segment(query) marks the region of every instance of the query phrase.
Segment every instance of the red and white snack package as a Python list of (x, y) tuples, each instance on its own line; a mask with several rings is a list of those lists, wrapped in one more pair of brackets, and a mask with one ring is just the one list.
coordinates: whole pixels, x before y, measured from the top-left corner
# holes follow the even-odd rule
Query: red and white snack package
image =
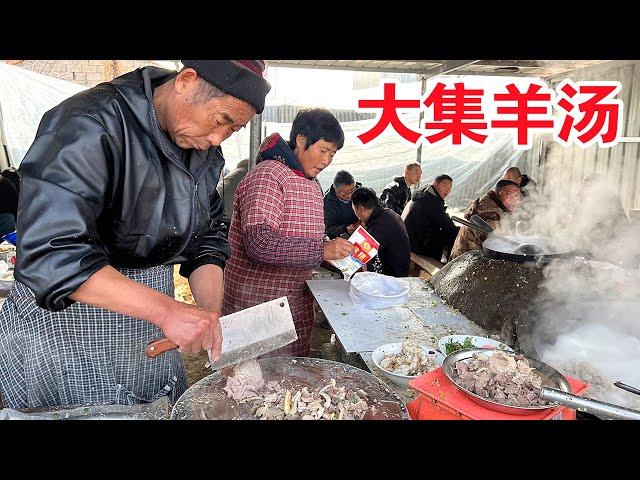
[(351, 277), (374, 257), (377, 255), (380, 244), (360, 225), (349, 238), (348, 240), (355, 245), (354, 253), (348, 257), (340, 260), (329, 260), (329, 262), (341, 271), (345, 280), (350, 280)]

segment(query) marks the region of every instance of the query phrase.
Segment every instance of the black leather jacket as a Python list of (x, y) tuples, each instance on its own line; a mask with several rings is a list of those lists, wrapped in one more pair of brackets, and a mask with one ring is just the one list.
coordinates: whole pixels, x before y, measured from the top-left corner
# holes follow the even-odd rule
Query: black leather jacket
[(56, 312), (74, 303), (69, 296), (96, 271), (108, 264), (116, 268), (143, 268), (164, 264), (181, 263), (181, 274), (188, 277), (197, 267), (206, 264), (224, 266), (230, 252), (220, 221), (224, 207), (216, 188), (224, 162), (220, 148), (212, 148), (206, 151), (180, 150), (159, 128), (152, 102), (153, 88), (171, 79), (177, 73), (153, 67), (145, 67), (77, 94), (45, 113), (40, 123), (36, 136), (19, 169), (22, 179), (17, 222), (18, 237), (15, 278), (32, 289), (38, 306)]

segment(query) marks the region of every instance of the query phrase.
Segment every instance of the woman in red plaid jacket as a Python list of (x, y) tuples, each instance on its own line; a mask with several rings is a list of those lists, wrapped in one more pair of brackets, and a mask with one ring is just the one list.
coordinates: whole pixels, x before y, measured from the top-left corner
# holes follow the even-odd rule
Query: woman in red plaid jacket
[(289, 143), (276, 133), (266, 138), (261, 146), (256, 165), (240, 183), (235, 193), (232, 219), (229, 234), (232, 258), (226, 263), (222, 313), (226, 315), (283, 296), (287, 296), (298, 335), (297, 341), (272, 353), (276, 356), (288, 355), (307, 356), (310, 349), (310, 335), (313, 324), (313, 298), (305, 282), (310, 278), (312, 269), (323, 261), (345, 258), (353, 252), (353, 245), (341, 237), (324, 243), (323, 193), (315, 177), (330, 164), (335, 153), (344, 145), (344, 134), (339, 122), (329, 111), (321, 108), (299, 111), (293, 122)]

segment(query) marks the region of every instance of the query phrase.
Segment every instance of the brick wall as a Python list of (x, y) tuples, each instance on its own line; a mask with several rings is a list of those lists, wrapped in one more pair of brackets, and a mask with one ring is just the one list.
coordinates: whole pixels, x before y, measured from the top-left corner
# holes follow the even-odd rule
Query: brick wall
[(35, 72), (69, 81), (91, 87), (99, 83), (110, 80), (118, 76), (143, 66), (152, 65), (159, 65), (151, 60), (12, 60), (6, 62)]

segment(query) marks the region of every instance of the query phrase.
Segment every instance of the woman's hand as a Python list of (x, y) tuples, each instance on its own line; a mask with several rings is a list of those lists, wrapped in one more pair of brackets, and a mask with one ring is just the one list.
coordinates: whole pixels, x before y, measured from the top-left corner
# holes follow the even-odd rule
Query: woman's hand
[(323, 259), (328, 260), (337, 260), (345, 258), (353, 253), (354, 249), (354, 245), (347, 240), (340, 237), (334, 239), (324, 243)]

